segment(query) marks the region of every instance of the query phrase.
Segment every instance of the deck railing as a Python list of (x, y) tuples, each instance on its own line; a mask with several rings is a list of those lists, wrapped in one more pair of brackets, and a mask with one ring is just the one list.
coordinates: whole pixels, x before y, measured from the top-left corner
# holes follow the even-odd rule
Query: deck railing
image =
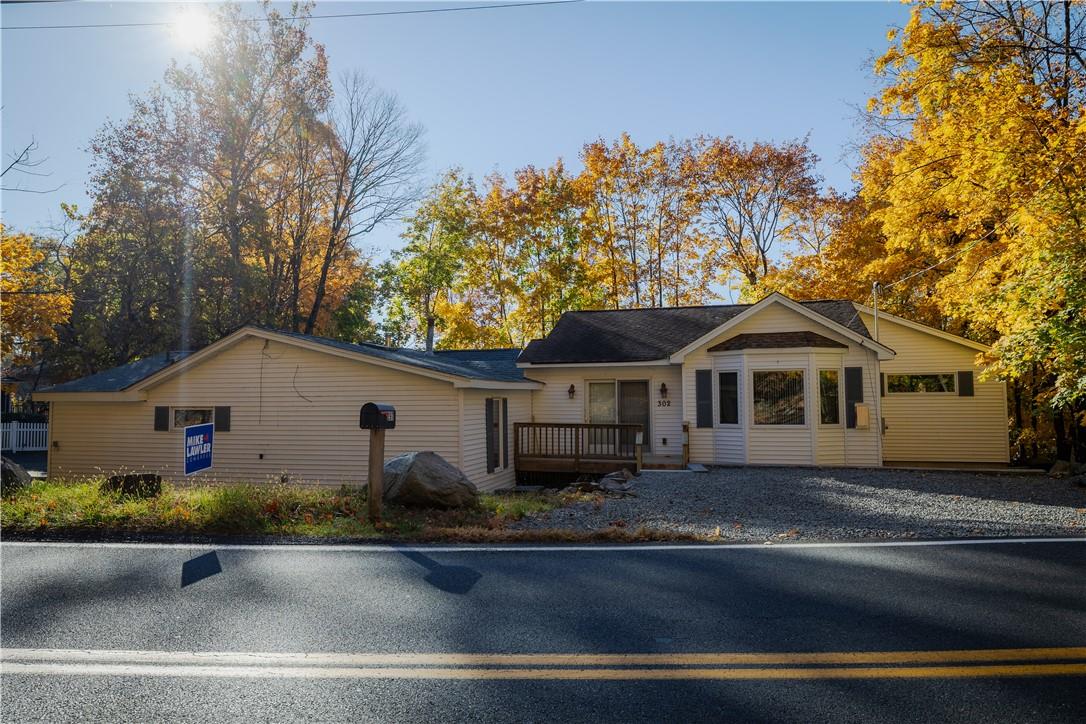
[(514, 423), (514, 464), (517, 470), (532, 471), (595, 472), (599, 470), (616, 469), (624, 464), (640, 467), (643, 426), (638, 424), (556, 423)]

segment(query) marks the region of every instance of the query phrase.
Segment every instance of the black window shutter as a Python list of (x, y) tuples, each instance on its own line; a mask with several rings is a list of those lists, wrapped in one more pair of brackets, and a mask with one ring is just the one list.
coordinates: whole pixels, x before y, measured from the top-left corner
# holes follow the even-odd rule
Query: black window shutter
[(509, 464), (509, 423), (508, 398), (502, 398), (502, 468), (508, 468)]
[(957, 377), (958, 395), (971, 397), (975, 395), (974, 388), (974, 376), (972, 371), (957, 371)]
[(738, 372), (722, 372), (719, 376), (719, 392), (720, 422), (724, 424), (738, 424)]
[(213, 422), (216, 432), (229, 432), (231, 428), (231, 408), (228, 406), (218, 406), (214, 408)]
[(880, 372), (880, 397), (885, 397), (885, 374)]
[(156, 406), (154, 409), (154, 431), (169, 431), (169, 406)]
[(845, 376), (846, 424), (847, 428), (856, 428), (856, 417), (855, 404), (863, 402), (863, 371), (862, 367), (847, 367), (844, 370)]
[(486, 398), (485, 403), (486, 451), (487, 473), (493, 473), (495, 469), (494, 460), (494, 456), (496, 448), (496, 442), (494, 438), (494, 426), (495, 422), (494, 418), (493, 409), (492, 398)]
[(712, 427), (712, 382), (711, 377), (712, 371), (707, 369), (703, 370), (695, 370), (696, 394), (696, 427), (701, 428)]

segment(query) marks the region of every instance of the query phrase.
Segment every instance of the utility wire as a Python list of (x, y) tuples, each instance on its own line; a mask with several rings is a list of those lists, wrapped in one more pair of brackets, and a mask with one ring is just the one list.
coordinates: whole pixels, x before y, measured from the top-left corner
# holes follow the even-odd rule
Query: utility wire
[[(879, 291), (885, 290), (932, 270), (951, 260), (960, 256), (986, 239), (1007, 224), (1047, 187), (1059, 178), (1066, 167), (1081, 157), (1081, 152), (1059, 165), (1055, 173), (1030, 196), (1022, 205), (1010, 212), (987, 232), (948, 256), (924, 268), (909, 274), (894, 281), (884, 284), (877, 282)], [(860, 314), (860, 310), (857, 311), (845, 326), (849, 326)], [(875, 293), (874, 288), (870, 295), (865, 298), (865, 307), (867, 301), (873, 299)]]
[[(424, 14), (499, 9), (579, 3), (586, 0), (538, 0), (529, 2), (408, 10), (382, 11), (312, 15), (308, 16), (283, 16), (281, 20), (313, 20)], [(50, 25), (25, 25), (5, 26), (0, 29), (5, 30), (89, 29), (96, 28), (161, 27), (175, 26), (176, 21), (154, 21), (148, 22), (105, 23)], [(268, 18), (246, 18), (243, 22), (255, 23), (268, 22)]]

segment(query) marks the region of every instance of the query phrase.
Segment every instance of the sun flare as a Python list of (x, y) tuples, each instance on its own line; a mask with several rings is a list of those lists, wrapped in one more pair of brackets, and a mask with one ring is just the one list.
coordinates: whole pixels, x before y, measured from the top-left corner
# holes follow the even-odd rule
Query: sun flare
[(172, 34), (177, 42), (187, 49), (192, 50), (205, 46), (215, 34), (215, 28), (211, 18), (205, 11), (191, 8), (179, 13), (172, 24)]

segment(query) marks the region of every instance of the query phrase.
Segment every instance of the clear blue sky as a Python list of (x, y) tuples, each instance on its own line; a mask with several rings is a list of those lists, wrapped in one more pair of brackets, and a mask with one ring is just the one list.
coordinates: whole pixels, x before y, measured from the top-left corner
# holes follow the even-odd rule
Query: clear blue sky
[[(580, 146), (597, 137), (612, 139), (626, 129), (639, 144), (700, 134), (731, 135), (747, 140), (782, 140), (809, 135), (827, 183), (843, 189), (851, 185), (847, 147), (857, 138), (853, 107), (864, 103), (873, 90), (868, 60), (885, 47), (887, 28), (906, 22), (907, 9), (897, 3), (589, 3), (465, 12), (312, 21), (312, 35), (327, 48), (333, 74), (360, 68), (401, 98), (414, 119), (426, 126), (430, 177), (455, 164), (480, 177), (496, 169), (507, 174), (526, 164), (545, 165), (562, 156), (574, 169)], [(66, 201), (88, 207), (84, 186), (89, 162), (88, 141), (105, 120), (126, 115), (129, 94), (143, 92), (161, 76), (172, 57), (185, 58), (187, 53), (164, 28), (2, 31), (2, 148), (5, 157), (34, 137), (51, 177), (23, 181), (37, 188), (64, 187), (50, 194), (5, 193), (2, 200), (3, 223), (18, 229), (41, 230), (60, 218), (59, 203)], [(179, 6), (172, 3), (51, 3), (2, 6), (2, 25), (133, 22), (173, 19)], [(370, 3), (318, 2), (314, 14), (449, 6), (436, 3)], [(399, 243), (395, 226), (377, 231), (363, 244), (383, 252)]]

